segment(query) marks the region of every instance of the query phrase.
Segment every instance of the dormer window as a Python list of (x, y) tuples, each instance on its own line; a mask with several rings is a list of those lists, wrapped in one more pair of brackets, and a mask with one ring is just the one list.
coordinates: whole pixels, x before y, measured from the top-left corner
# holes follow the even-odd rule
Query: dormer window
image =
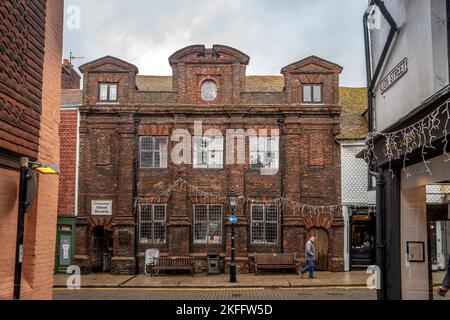
[(100, 83), (99, 86), (99, 97), (98, 101), (101, 102), (116, 102), (118, 101), (117, 96), (118, 83)]
[(321, 103), (323, 102), (322, 95), (322, 85), (318, 84), (313, 84), (315, 85), (303, 85), (303, 103)]

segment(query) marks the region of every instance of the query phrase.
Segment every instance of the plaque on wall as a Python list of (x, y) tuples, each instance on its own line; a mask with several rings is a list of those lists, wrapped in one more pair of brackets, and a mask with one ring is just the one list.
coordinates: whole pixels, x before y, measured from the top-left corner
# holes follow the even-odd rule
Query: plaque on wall
[(122, 230), (118, 232), (118, 240), (120, 245), (127, 246), (129, 243), (129, 232), (125, 230)]
[(407, 252), (408, 262), (425, 262), (425, 246), (424, 242), (410, 241), (408, 242), (407, 243)]
[(112, 200), (92, 200), (91, 205), (91, 215), (96, 216), (111, 216), (112, 214)]

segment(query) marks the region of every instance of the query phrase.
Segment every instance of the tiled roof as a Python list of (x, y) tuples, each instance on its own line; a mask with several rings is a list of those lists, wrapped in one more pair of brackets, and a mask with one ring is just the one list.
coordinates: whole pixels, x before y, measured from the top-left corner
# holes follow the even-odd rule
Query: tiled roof
[(284, 88), (285, 84), (284, 77), (282, 76), (246, 76), (246, 92), (282, 92)]
[(81, 106), (83, 102), (83, 90), (79, 89), (62, 89), (61, 92), (61, 106), (64, 107), (74, 107)]
[(172, 77), (170, 76), (142, 76), (138, 75), (137, 77), (136, 75), (136, 85), (139, 91), (153, 91), (162, 92), (173, 91), (172, 84)]
[(342, 106), (341, 123), (341, 133), (338, 137), (339, 140), (355, 140), (364, 139), (368, 133), (367, 122), (363, 114), (367, 109), (367, 88), (358, 88), (340, 87), (340, 105)]

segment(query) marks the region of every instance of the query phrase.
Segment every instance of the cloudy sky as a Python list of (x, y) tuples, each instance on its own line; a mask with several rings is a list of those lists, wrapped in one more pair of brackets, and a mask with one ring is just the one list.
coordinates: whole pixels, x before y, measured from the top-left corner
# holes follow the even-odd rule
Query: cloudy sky
[(208, 48), (215, 44), (222, 44), (234, 47), (250, 56), (251, 60), (247, 71), (247, 75), (277, 75), (284, 66), (313, 54), (340, 64), (344, 69), (341, 79), (341, 85), (350, 86), (365, 86), (365, 72), (362, 18), (368, 0), (182, 0), (66, 0), (64, 47), (64, 56), (68, 57), (71, 50), (75, 56), (82, 56), (86, 58), (73, 61), (76, 66), (105, 55), (117, 56), (138, 66), (141, 74), (170, 75), (171, 69), (168, 63), (168, 57), (177, 50), (191, 44), (205, 44)]

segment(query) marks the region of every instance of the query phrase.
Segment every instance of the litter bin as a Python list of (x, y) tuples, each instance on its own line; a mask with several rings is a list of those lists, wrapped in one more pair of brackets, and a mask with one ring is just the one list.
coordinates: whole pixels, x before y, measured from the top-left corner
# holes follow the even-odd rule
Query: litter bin
[(208, 274), (219, 274), (220, 272), (219, 264), (220, 258), (220, 257), (218, 253), (208, 253), (207, 256), (208, 270)]

